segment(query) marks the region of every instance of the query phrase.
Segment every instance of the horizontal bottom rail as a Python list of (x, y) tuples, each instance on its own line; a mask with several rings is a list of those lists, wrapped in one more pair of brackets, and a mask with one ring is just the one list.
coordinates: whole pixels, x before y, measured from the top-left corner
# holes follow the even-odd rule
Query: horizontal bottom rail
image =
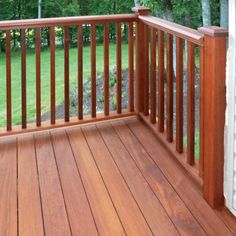
[(97, 114), (97, 118), (93, 118), (89, 115), (85, 116), (83, 120), (78, 120), (77, 116), (76, 118), (71, 118), (69, 122), (65, 122), (65, 120), (63, 119), (57, 120), (55, 125), (53, 125), (48, 121), (42, 122), (41, 126), (36, 128), (35, 124), (28, 124), (27, 128), (23, 130), (21, 125), (16, 126), (10, 131), (6, 131), (5, 127), (4, 129), (0, 129), (0, 138), (3, 137), (28, 133), (33, 132), (39, 132), (47, 130), (57, 129), (67, 127), (78, 125), (93, 123), (123, 118), (135, 116), (136, 114), (135, 112), (131, 112), (127, 110), (123, 110), (122, 114), (117, 114), (117, 112), (116, 111), (112, 112), (107, 116), (101, 113), (102, 114)]
[(172, 156), (173, 156), (186, 171), (187, 173), (192, 179), (200, 189), (202, 189), (203, 183), (202, 179), (200, 178), (198, 173), (197, 168), (198, 163), (196, 162), (194, 166), (192, 166), (188, 165), (186, 161), (187, 159), (187, 154), (186, 152), (182, 154), (178, 153), (175, 148), (175, 140), (171, 143), (167, 142), (166, 139), (165, 133), (160, 133), (157, 129), (157, 125), (155, 124), (150, 123), (150, 119), (149, 116), (146, 116), (140, 113), (138, 116), (140, 120), (144, 122), (153, 132), (154, 134), (167, 151)]

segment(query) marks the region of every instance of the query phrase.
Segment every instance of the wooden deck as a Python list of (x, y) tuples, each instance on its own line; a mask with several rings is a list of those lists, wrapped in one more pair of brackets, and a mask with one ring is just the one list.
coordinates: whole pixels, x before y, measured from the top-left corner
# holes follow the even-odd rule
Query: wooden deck
[(201, 192), (194, 184), (183, 170), (158, 142), (150, 130), (142, 123), (135, 118), (130, 118), (125, 120), (113, 121), (86, 126), (76, 127), (1, 139), (0, 144), (0, 235), (27, 235), (32, 236), (51, 235), (113, 235), (162, 235), (166, 236), (175, 235), (234, 235), (236, 231), (236, 223), (226, 210), (218, 211), (212, 209), (202, 197)]

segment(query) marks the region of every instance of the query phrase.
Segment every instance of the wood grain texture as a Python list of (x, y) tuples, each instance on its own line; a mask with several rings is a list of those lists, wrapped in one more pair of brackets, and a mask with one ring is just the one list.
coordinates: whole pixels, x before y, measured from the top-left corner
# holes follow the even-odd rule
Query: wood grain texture
[(166, 93), (166, 131), (167, 141), (169, 142), (173, 142), (173, 81), (173, 56), (173, 36), (169, 34), (166, 35), (166, 36), (167, 64), (166, 68), (167, 72), (167, 76)]
[(78, 50), (78, 119), (81, 120), (83, 119), (83, 26), (81, 25), (79, 25), (77, 29), (78, 39), (78, 46), (77, 44)]
[(133, 22), (130, 22), (128, 25), (128, 39), (129, 55), (128, 53), (129, 59), (129, 111), (132, 112), (134, 111), (134, 26)]
[(118, 216), (105, 186), (102, 178), (98, 170), (95, 162), (91, 153), (88, 145), (81, 130), (77, 128), (78, 129), (69, 130), (68, 133), (69, 139), (75, 158), (87, 195), (98, 230), (99, 234), (104, 235), (124, 235), (125, 233), (122, 225)]
[(187, 66), (188, 76), (188, 80), (187, 85), (188, 83), (187, 100), (187, 160), (188, 164), (193, 165), (194, 165), (195, 161), (195, 50), (194, 52), (195, 47), (193, 43), (188, 42), (187, 50), (188, 58)]
[(11, 131), (12, 127), (12, 96), (11, 98), (12, 93), (12, 89), (11, 82), (12, 78), (11, 71), (11, 31), (7, 30), (6, 33), (6, 111), (7, 131)]
[(45, 234), (50, 235), (71, 235), (71, 232), (66, 210), (65, 206), (64, 199), (58, 174), (58, 172), (51, 140), (49, 133), (35, 134), (35, 150), (37, 158), (38, 173), (39, 179), (40, 188), (42, 205), (43, 213)]
[(104, 27), (104, 113), (105, 115), (109, 115), (109, 24), (105, 24)]
[(18, 219), (19, 231), (19, 235), (36, 235), (43, 236), (44, 234), (43, 216), (42, 212), (38, 178), (37, 165), (34, 144), (34, 139), (32, 135), (22, 136), (18, 138), (18, 210), (19, 214)]
[(83, 186), (76, 164), (70, 145), (68, 138), (64, 129), (59, 131), (55, 131), (51, 134), (56, 160), (61, 182), (62, 189), (64, 194), (65, 203), (68, 214), (68, 218), (70, 223), (72, 235), (98, 235), (96, 227), (90, 208)]
[[(101, 136), (95, 126), (90, 126), (82, 129), (87, 141), (89, 145), (95, 161), (102, 176), (105, 184), (110, 194), (111, 198), (119, 216), (123, 226), (127, 235), (152, 235), (151, 231), (144, 218), (141, 212), (130, 191), (111, 156), (111, 155)], [(109, 130), (112, 127), (107, 126)], [(111, 137), (109, 131), (107, 134)], [(103, 127), (101, 130), (104, 131)]]
[(117, 23), (116, 30), (116, 70), (117, 88), (116, 94), (117, 98), (117, 112), (119, 115), (122, 111), (122, 38), (121, 23)]
[[(139, 169), (142, 173), (146, 180), (161, 203), (180, 234), (181, 235), (206, 235), (200, 224), (197, 221), (182, 201), (181, 197), (178, 195), (171, 185), (166, 179), (162, 172), (155, 164), (141, 144), (136, 138), (129, 128), (127, 127), (126, 123), (129, 124), (129, 121), (126, 122), (122, 121), (114, 121), (113, 126), (122, 141), (123, 144), (126, 148), (134, 160)], [(181, 219), (179, 216), (179, 212), (181, 212)], [(156, 145), (160, 145), (157, 142)]]
[(1, 188), (0, 195), (0, 235), (6, 235), (13, 236), (17, 235), (17, 153), (16, 138), (1, 140), (0, 143), (0, 184)]
[(69, 122), (70, 118), (70, 88), (69, 83), (70, 85), (69, 78), (69, 56), (70, 40), (69, 31), (69, 27), (64, 27), (64, 116), (65, 122)]
[(165, 120), (164, 122), (165, 116), (165, 112), (164, 108), (165, 100), (164, 79), (165, 75), (165, 65), (164, 60), (165, 62), (164, 43), (164, 32), (159, 30), (158, 33), (158, 128), (159, 132), (164, 132)]
[(183, 131), (184, 126), (183, 121), (184, 123), (183, 114), (183, 40), (179, 38), (176, 38), (176, 148), (177, 152), (182, 153), (183, 153)]
[(152, 28), (151, 30), (150, 41), (151, 60), (150, 65), (151, 63), (151, 69), (150, 76), (151, 74), (150, 85), (150, 120), (152, 124), (156, 123), (156, 78), (156, 66), (157, 68), (156, 61), (156, 35), (157, 31), (156, 30)]
[(36, 28), (35, 31), (35, 44), (36, 62), (36, 123), (37, 127), (40, 127), (41, 125), (41, 30), (40, 28)]
[(94, 118), (96, 117), (96, 25), (92, 24), (94, 25), (91, 25), (91, 60), (91, 117)]
[(26, 98), (27, 100), (26, 91), (26, 43), (25, 30), (21, 30), (20, 33), (21, 31), (21, 98), (22, 114), (21, 112), (22, 118), (22, 127), (24, 130), (27, 126), (27, 111)]
[(56, 28), (52, 27), (50, 29), (50, 70), (51, 78), (50, 83), (51, 97), (50, 101), (51, 107), (51, 124), (55, 124), (56, 120), (56, 92), (55, 75), (55, 29)]

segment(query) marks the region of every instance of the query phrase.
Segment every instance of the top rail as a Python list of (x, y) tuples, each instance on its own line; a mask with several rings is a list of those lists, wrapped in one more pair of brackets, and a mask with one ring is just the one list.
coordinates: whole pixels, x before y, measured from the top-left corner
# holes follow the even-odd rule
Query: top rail
[(137, 19), (137, 15), (133, 14), (117, 14), (115, 15), (108, 15), (90, 16), (68, 17), (53, 18), (35, 19), (22, 20), (6, 21), (0, 21), (0, 30), (24, 29), (27, 28), (48, 27), (63, 26), (69, 26), (81, 24), (91, 24), (108, 23), (129, 22), (135, 22)]
[(167, 33), (169, 33), (183, 39), (191, 42), (197, 45), (201, 46), (203, 45), (203, 41), (204, 35), (200, 33), (196, 30), (165, 20), (156, 17), (148, 16), (141, 16), (141, 14), (138, 18), (139, 20), (148, 25), (154, 28), (159, 29)]

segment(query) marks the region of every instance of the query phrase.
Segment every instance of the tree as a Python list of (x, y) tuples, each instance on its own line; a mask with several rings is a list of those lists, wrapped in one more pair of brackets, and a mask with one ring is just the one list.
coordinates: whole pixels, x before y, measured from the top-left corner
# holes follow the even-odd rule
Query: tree
[(228, 0), (220, 0), (220, 23), (221, 27), (228, 28)]
[(211, 11), (210, 4), (209, 0), (202, 0), (202, 12), (203, 26), (207, 26), (211, 25)]

